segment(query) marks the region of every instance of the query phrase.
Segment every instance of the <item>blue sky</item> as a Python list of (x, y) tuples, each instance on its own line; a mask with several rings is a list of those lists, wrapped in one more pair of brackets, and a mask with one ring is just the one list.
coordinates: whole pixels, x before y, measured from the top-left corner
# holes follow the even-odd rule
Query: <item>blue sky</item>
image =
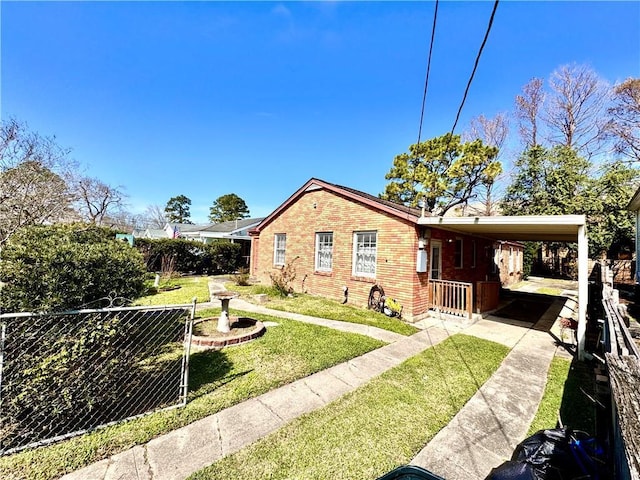
[[(382, 193), (393, 158), (417, 140), (434, 2), (21, 2), (1, 1), (1, 115), (27, 122), (31, 130), (56, 138), (85, 167), (84, 173), (125, 190), (131, 211), (142, 211), (149, 203), (164, 206), (169, 198), (183, 193), (192, 200), (192, 220), (204, 223), (215, 198), (234, 192), (246, 201), (252, 216), (266, 216), (312, 176), (374, 194)], [(555, 68), (568, 63), (588, 64), (611, 84), (640, 74), (640, 2), (522, 2), (502, 0), (456, 132), (461, 134), (472, 117), (512, 111), (514, 98), (531, 77), (547, 78)], [(422, 140), (442, 135), (451, 129), (494, 3), (441, 1), (439, 8)]]

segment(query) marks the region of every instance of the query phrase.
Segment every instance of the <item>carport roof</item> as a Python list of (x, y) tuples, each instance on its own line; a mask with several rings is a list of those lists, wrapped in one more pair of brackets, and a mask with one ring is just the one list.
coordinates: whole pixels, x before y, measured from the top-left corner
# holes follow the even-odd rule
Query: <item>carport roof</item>
[(577, 242), (579, 227), (586, 226), (586, 217), (582, 215), (541, 215), (539, 216), (487, 216), (465, 217), (419, 217), (417, 224), (423, 226), (434, 227), (460, 234), (469, 234), (497, 240), (526, 241), (556, 241)]

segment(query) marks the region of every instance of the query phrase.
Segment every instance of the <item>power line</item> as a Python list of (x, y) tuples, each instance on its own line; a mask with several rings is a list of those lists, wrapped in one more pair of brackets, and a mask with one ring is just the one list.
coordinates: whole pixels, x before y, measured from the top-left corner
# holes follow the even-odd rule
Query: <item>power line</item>
[(419, 145), (421, 138), (421, 134), (423, 122), (425, 107), (427, 92), (430, 70), (431, 60), (434, 41), (438, 8), (438, 0), (436, 0), (435, 5), (433, 21), (432, 29), (428, 59), (425, 82), (422, 104), (419, 126), (418, 138), (417, 142)]
[(450, 137), (452, 136), (458, 122), (472, 82), (482, 53), (490, 32), (498, 5), (499, 0), (495, 0), (494, 6), (491, 14), (489, 22), (483, 41), (481, 45), (478, 53), (476, 57), (473, 69), (465, 90), (464, 95), (456, 116), (455, 121), (452, 128), (450, 132)]

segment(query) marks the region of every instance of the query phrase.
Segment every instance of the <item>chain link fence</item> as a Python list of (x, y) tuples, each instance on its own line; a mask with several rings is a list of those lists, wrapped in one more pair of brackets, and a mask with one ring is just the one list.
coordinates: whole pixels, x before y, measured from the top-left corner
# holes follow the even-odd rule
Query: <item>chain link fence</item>
[(154, 307), (112, 308), (48, 314), (21, 313), (0, 315), (0, 455), (13, 453), (28, 447), (43, 445), (150, 412), (186, 404), (189, 350), (196, 303), (189, 305)]

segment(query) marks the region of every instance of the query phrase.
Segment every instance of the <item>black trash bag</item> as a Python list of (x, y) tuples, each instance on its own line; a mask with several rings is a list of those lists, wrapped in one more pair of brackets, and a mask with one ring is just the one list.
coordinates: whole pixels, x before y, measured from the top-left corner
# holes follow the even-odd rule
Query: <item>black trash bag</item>
[(592, 456), (595, 452), (585, 448), (590, 440), (581, 435), (576, 435), (570, 428), (541, 430), (526, 439), (517, 446), (512, 456), (511, 461), (507, 462), (492, 470), (485, 480), (570, 480), (574, 479), (595, 480), (599, 478), (597, 465)]
[(540, 480), (543, 478), (536, 467), (528, 463), (515, 461), (507, 461), (498, 467), (493, 469), (487, 479), (496, 480)]

